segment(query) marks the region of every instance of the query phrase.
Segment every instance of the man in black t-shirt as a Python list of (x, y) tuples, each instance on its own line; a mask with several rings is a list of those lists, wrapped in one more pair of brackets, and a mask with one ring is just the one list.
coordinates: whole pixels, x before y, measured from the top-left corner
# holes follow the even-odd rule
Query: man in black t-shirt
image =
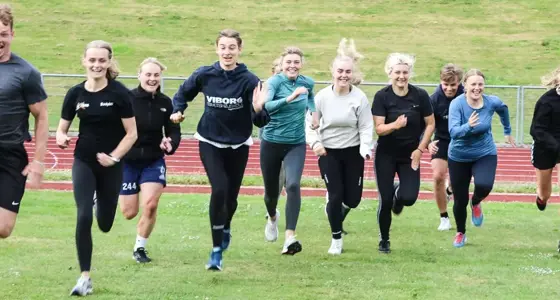
[[(14, 36), (13, 21), (10, 7), (3, 4), (0, 8), (0, 190), (3, 194), (0, 198), (0, 238), (6, 238), (10, 236), (14, 227), (24, 193), (27, 177), (30, 179), (30, 187), (38, 187), (42, 180), (44, 168), (44, 159), (48, 137), (47, 96), (43, 86), (41, 75), (38, 70), (25, 60), (11, 52), (10, 46)], [(33, 160), (30, 162), (24, 146), (24, 141), (31, 141), (28, 122), (30, 112), (35, 120), (35, 152)]]

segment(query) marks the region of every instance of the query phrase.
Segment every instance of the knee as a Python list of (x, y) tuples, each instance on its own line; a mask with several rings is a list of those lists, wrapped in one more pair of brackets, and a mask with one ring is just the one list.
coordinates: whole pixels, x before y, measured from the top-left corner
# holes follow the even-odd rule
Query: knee
[(483, 183), (479, 183), (475, 185), (475, 191), (478, 197), (479, 196), (484, 197), (488, 195), (491, 191), (493, 187), (493, 183), (491, 182), (487, 182)]
[(287, 182), (286, 185), (286, 192), (289, 194), (295, 193), (299, 193), (300, 191), (300, 182)]
[(150, 197), (147, 201), (144, 208), (144, 215), (151, 217), (155, 216), (157, 210), (159, 198), (154, 196), (155, 197)]
[(138, 210), (134, 208), (128, 207), (124, 206), (126, 207), (121, 207), (122, 212), (125, 219), (130, 220), (136, 217), (138, 213)]
[(433, 173), (433, 179), (436, 185), (442, 185), (445, 183), (446, 177), (446, 172), (445, 172), (438, 170), (434, 170)]
[(404, 192), (399, 195), (399, 202), (403, 204), (405, 206), (410, 206), (414, 205), (417, 200), (418, 196), (419, 195), (414, 193), (408, 192)]
[(98, 226), (99, 228), (102, 232), (107, 233), (111, 230), (113, 223), (113, 222), (111, 219), (109, 222), (109, 220), (105, 222), (101, 220), (98, 220)]
[(9, 226), (5, 224), (4, 224), (0, 226), (0, 237), (1, 239), (5, 239), (9, 237), (11, 235), (13, 228), (13, 226)]

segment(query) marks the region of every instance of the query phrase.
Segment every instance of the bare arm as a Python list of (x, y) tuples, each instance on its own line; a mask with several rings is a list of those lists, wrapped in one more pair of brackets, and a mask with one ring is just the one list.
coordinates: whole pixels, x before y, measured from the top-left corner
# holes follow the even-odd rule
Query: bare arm
[(396, 125), (396, 122), (388, 123), (390, 124), (385, 124), (385, 117), (381, 116), (373, 116), (374, 123), (375, 127), (375, 131), (378, 136), (383, 136), (391, 134), (393, 132), (398, 129)]
[(121, 118), (126, 134), (125, 136), (118, 145), (109, 155), (120, 160), (131, 148), (137, 140), (137, 130), (135, 118), (131, 116), (131, 118)]
[(435, 130), (435, 119), (433, 114), (429, 115), (431, 116), (424, 117), (425, 125), (426, 123), (424, 134), (422, 139), (419, 145), (419, 149), (423, 151), (427, 148), (431, 140), (432, 135)]
[(48, 134), (48, 118), (47, 101), (41, 101), (27, 106), (29, 107), (29, 109), (35, 120), (35, 148), (34, 161), (41, 163), (43, 163), (45, 156), (47, 148)]

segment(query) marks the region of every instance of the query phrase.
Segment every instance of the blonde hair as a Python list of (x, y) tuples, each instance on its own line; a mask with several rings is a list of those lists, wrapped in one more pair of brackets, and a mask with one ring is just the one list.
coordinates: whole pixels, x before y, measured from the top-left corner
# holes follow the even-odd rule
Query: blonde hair
[(238, 31), (231, 29), (225, 29), (221, 31), (220, 31), (218, 36), (216, 40), (216, 46), (218, 45), (219, 41), (222, 37), (230, 38), (234, 38), (236, 41), (239, 48), (241, 48), (243, 44), (243, 42)]
[(290, 47), (286, 47), (284, 51), (280, 56), (280, 65), (282, 65), (284, 58), (284, 57), (288, 55), (293, 54), (299, 55), (303, 64), (304, 56), (303, 52), (300, 48), (293, 46), (288, 46)]
[(463, 80), (462, 79), (463, 84), (465, 84), (469, 77), (476, 76), (481, 76), (484, 80), (486, 79), (484, 75), (480, 70), (476, 69), (470, 69), (469, 71), (465, 73)]
[(1, 4), (0, 7), (0, 21), (3, 25), (8, 26), (8, 24), (12, 30), (13, 28), (13, 18), (11, 6), (7, 4)]
[(462, 81), (463, 75), (463, 70), (459, 67), (451, 63), (447, 63), (440, 71), (440, 80), (444, 82), (452, 82), (456, 77), (458, 82)]
[(338, 46), (337, 51), (337, 55), (333, 61), (331, 67), (331, 72), (337, 62), (346, 62), (348, 61), (352, 63), (352, 77), (351, 84), (355, 85), (359, 85), (363, 80), (363, 74), (359, 71), (358, 63), (364, 56), (357, 51), (353, 38), (349, 40), (345, 38), (342, 38)]
[(273, 75), (280, 73), (282, 71), (281, 66), (281, 56), (273, 61), (271, 71)]
[(107, 79), (116, 79), (120, 72), (118, 65), (116, 61), (113, 57), (113, 50), (111, 44), (102, 40), (96, 40), (87, 44), (84, 51), (84, 57), (85, 57), (87, 50), (93, 48), (106, 49), (109, 53), (108, 55), (110, 62), (106, 75)]
[(167, 67), (160, 62), (157, 58), (152, 57), (148, 57), (141, 62), (138, 69), (138, 71), (139, 75), (142, 71), (143, 66), (150, 63), (156, 64), (161, 70), (162, 72), (168, 69), (167, 68)]
[(543, 86), (549, 89), (556, 89), (556, 91), (560, 96), (560, 66), (553, 71), (547, 75), (542, 77), (541, 79), (542, 83)]
[(387, 58), (384, 69), (387, 75), (390, 75), (393, 69), (396, 65), (403, 64), (408, 66), (409, 70), (410, 78), (411, 76), (412, 78), (414, 65), (416, 60), (414, 56), (409, 54), (399, 53), (391, 53)]

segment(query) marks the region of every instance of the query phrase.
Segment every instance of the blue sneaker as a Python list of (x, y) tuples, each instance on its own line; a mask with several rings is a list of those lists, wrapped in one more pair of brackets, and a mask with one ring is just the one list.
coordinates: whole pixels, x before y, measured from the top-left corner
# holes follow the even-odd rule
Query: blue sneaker
[(454, 239), (453, 246), (459, 248), (464, 246), (467, 240), (467, 238), (465, 234), (464, 233), (458, 232), (455, 237)]
[(476, 206), (471, 206), (472, 212), (472, 222), (474, 226), (479, 227), (482, 225), (484, 217), (483, 214), (480, 202), (479, 204), (475, 205)]
[(212, 250), (212, 251), (210, 255), (210, 259), (206, 265), (206, 269), (208, 270), (212, 270), (221, 271), (222, 269), (222, 249), (218, 247), (217, 247)]
[(231, 236), (229, 228), (228, 230), (226, 230), (224, 229), (223, 233), (223, 237), (222, 246), (221, 244), (222, 251), (226, 251), (228, 248), (230, 244), (231, 240)]

